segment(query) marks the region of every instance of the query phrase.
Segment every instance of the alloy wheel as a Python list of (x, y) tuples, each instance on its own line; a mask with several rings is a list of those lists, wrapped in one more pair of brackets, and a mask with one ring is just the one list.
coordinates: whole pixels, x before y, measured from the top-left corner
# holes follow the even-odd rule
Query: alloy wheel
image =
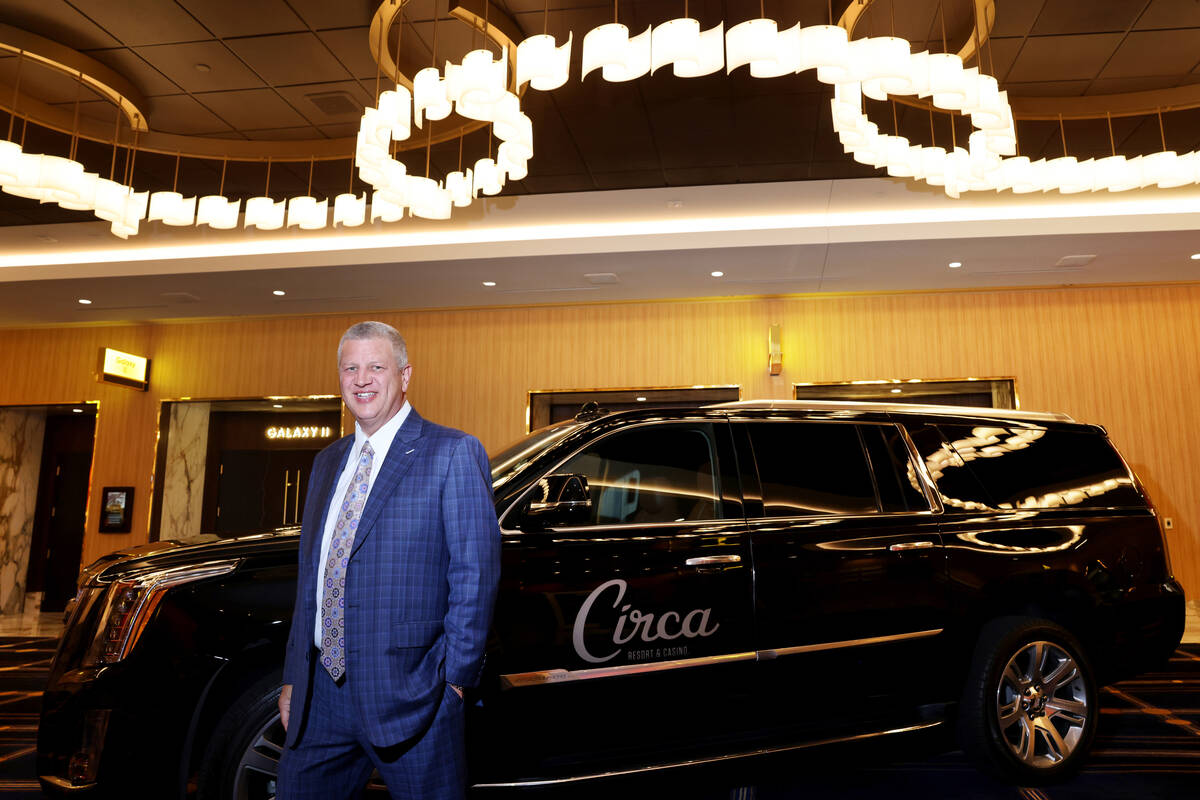
[(996, 712), (1001, 737), (1021, 763), (1036, 768), (1053, 767), (1067, 759), (1080, 743), (1089, 720), (1091, 703), (1083, 673), (1073, 657), (1060, 645), (1047, 641), (1034, 641), (1024, 645), (1010, 658), (1001, 675), (996, 695)]

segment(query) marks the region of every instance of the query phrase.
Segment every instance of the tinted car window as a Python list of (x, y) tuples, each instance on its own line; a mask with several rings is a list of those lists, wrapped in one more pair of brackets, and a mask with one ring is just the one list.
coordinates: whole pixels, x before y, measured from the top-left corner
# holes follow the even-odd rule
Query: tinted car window
[(865, 425), (860, 428), (876, 480), (882, 511), (890, 512), (928, 511), (929, 507), (907, 448), (898, 428), (893, 425)]
[(580, 474), (587, 477), (592, 504), (591, 518), (575, 524), (630, 524), (712, 519), (721, 517), (716, 465), (711, 426), (705, 425), (649, 425), (632, 428), (603, 438), (584, 449), (555, 471), (559, 474)]
[(1102, 436), (1090, 433), (982, 425), (938, 425), (944, 442), (940, 449), (933, 448), (933, 438), (926, 433), (928, 455), (922, 452), (941, 493), (948, 498), (946, 504), (971, 509), (1042, 509), (1064, 507), (1106, 507), (1141, 506), (1142, 502), (1131, 477), (1110, 443)]
[(851, 514), (876, 513), (878, 509), (872, 480), (856, 425), (837, 423), (780, 421), (744, 423), (750, 436), (762, 488), (765, 516), (803, 516), (823, 514)]

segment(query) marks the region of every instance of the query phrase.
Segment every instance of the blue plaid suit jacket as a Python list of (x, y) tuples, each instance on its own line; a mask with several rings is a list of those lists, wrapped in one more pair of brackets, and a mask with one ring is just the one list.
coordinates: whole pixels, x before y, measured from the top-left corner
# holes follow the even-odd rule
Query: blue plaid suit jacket
[[(427, 422), (412, 409), (391, 445), (368, 496), (347, 567), (345, 641), (348, 689), (369, 741), (376, 746), (390, 746), (422, 734), (432, 722), (447, 683), (470, 687), (478, 683), (499, 577), (500, 539), (486, 454), (478, 440), (462, 432)], [(305, 726), (320, 725), (320, 719), (306, 719), (313, 668), (321, 669), (313, 643), (316, 609), (316, 581), (321, 578), (320, 544), (331, 497), (354, 440), (352, 434), (327, 447), (314, 460), (302, 523), (296, 605), (286, 652), (283, 681), (294, 685), (287, 741), (293, 747)]]

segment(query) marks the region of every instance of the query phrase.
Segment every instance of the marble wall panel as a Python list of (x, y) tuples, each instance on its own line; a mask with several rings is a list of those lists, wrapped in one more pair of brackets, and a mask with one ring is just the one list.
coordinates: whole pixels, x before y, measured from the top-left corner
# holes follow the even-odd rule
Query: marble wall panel
[(25, 586), (33, 529), (45, 426), (45, 411), (41, 409), (0, 409), (0, 616), (15, 615), (22, 613), (25, 596)]
[(210, 403), (200, 402), (181, 402), (172, 404), (168, 431), (166, 465), (164, 469), (160, 539), (175, 539), (183, 541), (197, 541), (207, 537), (201, 537), (201, 521), (209, 429)]

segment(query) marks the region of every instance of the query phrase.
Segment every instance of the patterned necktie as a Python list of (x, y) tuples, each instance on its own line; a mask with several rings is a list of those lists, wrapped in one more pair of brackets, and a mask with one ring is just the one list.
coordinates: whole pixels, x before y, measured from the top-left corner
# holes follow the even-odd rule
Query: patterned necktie
[(329, 545), (328, 558), (323, 568), (324, 593), (321, 611), (322, 639), (322, 664), (336, 682), (345, 672), (345, 583), (348, 560), (367, 495), (372, 466), (373, 451), (368, 441), (362, 448), (357, 470), (346, 492)]

